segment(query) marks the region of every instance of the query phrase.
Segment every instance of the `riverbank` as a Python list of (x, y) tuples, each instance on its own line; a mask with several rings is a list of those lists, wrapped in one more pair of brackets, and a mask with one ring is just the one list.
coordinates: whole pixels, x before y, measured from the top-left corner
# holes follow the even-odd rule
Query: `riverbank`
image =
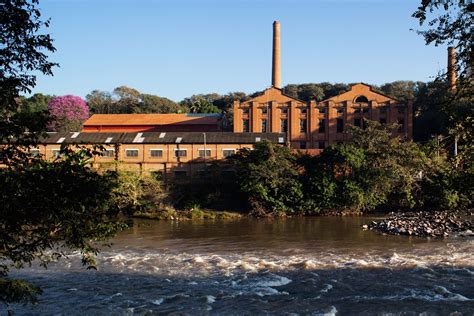
[(474, 223), (471, 216), (462, 212), (442, 211), (434, 212), (412, 212), (392, 214), (388, 217), (380, 221), (373, 221), (367, 225), (363, 225), (361, 229), (377, 231), (384, 234), (413, 236), (426, 237), (447, 237), (453, 234), (457, 234), (463, 236), (474, 236)]
[[(437, 211), (435, 212), (417, 212), (395, 213), (385, 214), (385, 218), (360, 226), (364, 230), (370, 230), (384, 234), (413, 236), (424, 237), (446, 237), (454, 235), (463, 236), (474, 236), (474, 222), (471, 213), (454, 212), (444, 211)], [(188, 210), (177, 210), (170, 207), (166, 207), (156, 211), (138, 212), (131, 217), (136, 218), (171, 221), (209, 220), (238, 220), (251, 216), (243, 213), (228, 211), (221, 211), (196, 208), (192, 208)], [(326, 217), (359, 217), (367, 214), (348, 212), (332, 212), (316, 215)], [(268, 217), (281, 218), (282, 216), (270, 216)], [(283, 216), (290, 218), (294, 216)], [(314, 214), (309, 217), (316, 216)]]
[(159, 220), (164, 220), (181, 221), (202, 219), (211, 220), (234, 220), (243, 218), (246, 215), (236, 212), (224, 211), (210, 210), (204, 209), (194, 208), (187, 210), (177, 210), (170, 207), (166, 207), (159, 210), (153, 211), (136, 212), (131, 218), (137, 218)]

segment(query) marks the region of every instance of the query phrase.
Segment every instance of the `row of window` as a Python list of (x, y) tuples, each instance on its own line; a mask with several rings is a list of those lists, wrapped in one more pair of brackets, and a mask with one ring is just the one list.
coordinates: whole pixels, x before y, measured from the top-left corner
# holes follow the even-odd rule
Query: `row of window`
[[(362, 113), (366, 114), (370, 112), (370, 109), (366, 107), (355, 107), (353, 112), (357, 114)], [(385, 114), (387, 113), (389, 108), (387, 106), (383, 106), (378, 108), (380, 114)], [(319, 114), (326, 114), (327, 112), (327, 107), (323, 107), (321, 108), (316, 108), (319, 112)], [(342, 114), (345, 112), (345, 108), (341, 107), (337, 107), (339, 108), (336, 108), (337, 114)], [(405, 112), (405, 108), (403, 107), (397, 107), (398, 114), (404, 114)], [(242, 109), (244, 115), (245, 114), (249, 114), (250, 110), (251, 109), (247, 107)], [(281, 108), (281, 114), (288, 114), (288, 108)], [(307, 112), (307, 108), (300, 108), (300, 114), (306, 114)], [(268, 112), (268, 108), (261, 108), (262, 114), (267, 114)]]
[[(149, 158), (163, 158), (163, 149), (149, 149)], [(134, 158), (139, 156), (139, 149), (125, 149), (125, 156), (128, 158)], [(201, 158), (207, 157), (211, 157), (211, 149), (198, 149), (198, 156)], [(111, 158), (115, 158), (115, 149), (107, 149), (103, 151), (103, 157)], [(175, 157), (187, 157), (187, 149), (174, 149)], [(235, 154), (236, 150), (234, 149), (223, 149), (222, 153), (224, 157), (229, 157)], [(30, 149), (30, 157), (39, 157), (40, 153), (39, 149)], [(60, 149), (52, 149), (51, 153), (54, 158), (60, 157)]]
[[(344, 118), (336, 118), (336, 133), (344, 133)], [(325, 133), (326, 129), (326, 119), (320, 119), (318, 123), (318, 133)], [(280, 124), (280, 132), (284, 133), (288, 132), (288, 119), (281, 119)], [(307, 119), (300, 119), (300, 133), (307, 133)], [(365, 128), (365, 121), (361, 118), (354, 118), (354, 126), (361, 128)], [(265, 132), (269, 132), (268, 127), (267, 119), (262, 119), (261, 131), (265, 133)], [(243, 132), (250, 132), (250, 127), (248, 119), (243, 119)], [(399, 128), (399, 132), (404, 132), (404, 119), (398, 119)], [(378, 121), (382, 124), (386, 124), (387, 122), (386, 118), (382, 118)]]
[[(149, 149), (149, 157), (154, 158), (159, 158), (163, 157), (163, 149)], [(138, 157), (139, 151), (138, 149), (125, 149), (125, 156), (131, 158)], [(198, 149), (198, 157), (203, 158), (207, 157), (211, 157), (211, 149)], [(183, 157), (181, 158), (187, 157), (187, 149), (174, 149), (175, 157)], [(234, 155), (236, 151), (235, 149), (222, 149), (222, 153), (224, 157), (228, 157)]]

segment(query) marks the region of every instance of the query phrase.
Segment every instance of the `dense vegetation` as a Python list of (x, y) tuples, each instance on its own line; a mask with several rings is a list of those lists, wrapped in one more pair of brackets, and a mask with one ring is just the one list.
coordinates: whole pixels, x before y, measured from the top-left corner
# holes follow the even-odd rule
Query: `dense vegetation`
[(349, 130), (353, 138), (351, 142), (330, 146), (318, 156), (312, 156), (264, 141), (256, 143), (253, 150), (243, 149), (227, 159), (227, 165), (211, 165), (194, 176), (167, 185), (151, 176), (126, 173), (119, 176), (121, 185), (117, 192), (115, 204), (120, 206), (124, 212), (130, 215), (148, 215), (155, 218), (179, 217), (190, 210), (207, 209), (236, 211), (253, 216), (314, 215), (324, 213), (363, 213), (379, 210), (391, 211), (400, 210), (434, 211), (443, 210), (465, 210), (473, 208), (474, 194), (474, 156), (462, 147), (457, 158), (431, 144), (423, 145), (393, 137), (391, 131), (396, 130), (396, 126), (385, 126), (368, 120), (365, 129), (353, 127)]
[(413, 210), (466, 209), (471, 208), (474, 197), (474, 170), (472, 165), (473, 155), (464, 156), (462, 164), (458, 158), (449, 158), (445, 152), (439, 156), (428, 148), (409, 141), (403, 141), (390, 135), (390, 129), (375, 122), (368, 122), (368, 128), (364, 130), (357, 128), (352, 128), (353, 142), (331, 146), (318, 156), (302, 155), (266, 142), (259, 143), (251, 154), (242, 151), (231, 159), (236, 160), (237, 173), (243, 176), (238, 178), (241, 190), (246, 193), (250, 208), (256, 215), (267, 214), (310, 214), (337, 211), (364, 212), (380, 209), (390, 210), (409, 209)]

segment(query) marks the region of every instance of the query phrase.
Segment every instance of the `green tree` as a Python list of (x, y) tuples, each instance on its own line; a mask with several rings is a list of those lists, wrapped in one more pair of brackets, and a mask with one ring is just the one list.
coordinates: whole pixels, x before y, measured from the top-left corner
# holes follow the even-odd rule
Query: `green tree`
[(212, 101), (213, 105), (214, 105), (224, 112), (229, 112), (233, 107), (233, 103), (234, 101), (238, 101), (243, 102), (249, 99), (247, 95), (243, 92), (231, 92), (225, 95), (220, 95)]
[(45, 266), (51, 261), (63, 257), (68, 249), (78, 249), (82, 254), (82, 262), (91, 267), (95, 266), (94, 256), (98, 253), (100, 244), (124, 226), (115, 222), (116, 209), (110, 201), (112, 189), (116, 186), (115, 175), (110, 173), (98, 174), (87, 161), (98, 153), (85, 148), (71, 149), (63, 147), (61, 158), (51, 162), (40, 159), (36, 159), (15, 168), (14, 172), (4, 170), (0, 171), (0, 211), (2, 215), (0, 221), (0, 303), (25, 302), (35, 302), (37, 293), (41, 293), (39, 288), (24, 281), (8, 279), (8, 273), (12, 268), (18, 269), (30, 264), (35, 260), (41, 265)]
[[(474, 83), (472, 79), (472, 74), (474, 55), (472, 31), (474, 28), (474, 22), (471, 15), (474, 11), (474, 5), (472, 1), (460, 0), (421, 0), (420, 7), (411, 15), (420, 21), (420, 26), (425, 28), (418, 31), (419, 34), (423, 36), (427, 45), (433, 44), (436, 46), (443, 44), (453, 45), (457, 51), (456, 65), (455, 65), (458, 77), (458, 83), (455, 90), (448, 94), (444, 101), (444, 106), (443, 110), (447, 112), (449, 119), (451, 129), (460, 124), (464, 124), (466, 128), (470, 125), (469, 122), (474, 115), (474, 109), (473, 105), (474, 99)], [(440, 81), (445, 81), (445, 73), (443, 73), (436, 79)], [(464, 119), (465, 123), (461, 123)]]
[(435, 81), (423, 84), (420, 84), (415, 96), (414, 107), (414, 140), (425, 142), (437, 135), (446, 134), (449, 122), (449, 114), (444, 108), (445, 100), (447, 93), (448, 85), (444, 82), (438, 81)]
[(111, 94), (108, 92), (98, 90), (94, 90), (86, 96), (86, 102), (90, 108), (90, 112), (94, 114), (109, 114), (113, 113), (113, 102)]
[(267, 141), (263, 141), (255, 144), (253, 150), (243, 148), (230, 158), (236, 168), (237, 180), (239, 184), (241, 191), (247, 194), (250, 208), (253, 215), (260, 216), (264, 216), (268, 214), (291, 214), (303, 211), (303, 190), (297, 170), (296, 162), (296, 158), (287, 147), (273, 144)]
[(287, 95), (291, 97), (305, 101), (312, 101), (310, 100), (321, 101), (330, 98), (339, 94), (350, 90), (350, 85), (341, 83), (337, 83), (333, 84), (326, 82), (320, 83), (291, 84), (289, 84), (283, 88), (283, 92)]
[(327, 82), (323, 82), (318, 84), (323, 90), (324, 92), (324, 99), (327, 99), (338, 95), (345, 92), (349, 91), (350, 89), (351, 84), (337, 83), (332, 84)]
[(24, 97), (20, 97), (21, 111), (29, 112), (31, 113), (35, 113), (44, 112), (48, 110), (48, 105), (49, 101), (54, 97), (50, 95), (45, 95), (41, 93), (35, 93), (35, 94), (28, 98)]
[(305, 196), (321, 209), (346, 209), (358, 211), (370, 211), (387, 204), (399, 207), (415, 207), (415, 195), (419, 188), (418, 176), (427, 169), (427, 159), (416, 143), (409, 141), (403, 141), (399, 138), (391, 136), (391, 131), (395, 126), (385, 127), (376, 122), (367, 121), (367, 129), (352, 128), (348, 131), (352, 134), (352, 142), (339, 145), (334, 145), (323, 151), (320, 156), (307, 158), (303, 165), (305, 170), (303, 178), (305, 185)]
[(304, 101), (308, 101), (312, 100), (321, 101), (324, 97), (324, 92), (322, 88), (318, 84), (310, 83), (306, 83), (304, 84), (300, 84), (296, 85), (292, 84), (288, 85), (283, 88), (283, 92), (287, 95), (291, 97), (299, 99)]
[[(38, 157), (30, 157), (29, 148), (36, 145), (49, 119), (43, 112), (33, 113), (21, 111), (21, 105), (18, 101), (21, 93), (29, 93), (36, 82), (35, 72), (52, 75), (52, 69), (56, 64), (48, 61), (47, 53), (55, 51), (50, 35), (41, 33), (49, 26), (49, 21), (42, 22), (37, 0), (4, 0), (1, 5), (0, 14), (0, 33), (2, 34), (0, 50), (0, 123), (0, 161), (5, 167), (0, 169), (0, 302), (5, 303), (16, 301), (28, 302), (35, 299), (35, 295), (39, 292), (38, 288), (24, 281), (10, 279), (7, 274), (11, 268), (20, 268), (36, 259), (46, 266), (48, 261), (62, 256), (63, 247), (79, 250), (83, 255), (83, 263), (94, 265), (94, 255), (98, 250), (96, 242), (111, 236), (120, 227), (113, 218), (115, 212), (108, 202), (111, 188), (114, 184), (113, 175), (99, 175), (91, 168), (89, 163), (91, 156), (98, 153), (81, 147), (76, 150), (63, 148), (63, 158), (48, 162)], [(51, 255), (47, 255), (47, 249), (53, 250)]]
[(411, 15), (418, 20), (422, 29), (417, 32), (423, 36), (427, 45), (433, 44), (436, 46), (443, 44), (454, 45), (457, 51), (457, 59), (456, 68), (461, 80), (472, 78), (471, 68), (474, 57), (472, 31), (474, 28), (474, 20), (471, 18), (474, 11), (474, 3), (469, 0), (421, 0), (418, 9)]
[(142, 102), (142, 106), (138, 109), (141, 111), (138, 113), (179, 113), (184, 112), (183, 108), (178, 104), (172, 100), (154, 95), (146, 94), (142, 94), (141, 97)]
[(299, 85), (299, 87), (298, 98), (304, 101), (308, 101), (313, 100), (319, 101), (323, 100), (324, 96), (324, 91), (319, 85), (315, 84), (312, 84), (308, 83), (310, 84), (303, 84)]
[(113, 104), (114, 109), (113, 113), (141, 113), (141, 109), (142, 101), (140, 97), (141, 93), (136, 89), (125, 86), (121, 86), (114, 89), (113, 94), (117, 99)]
[(189, 111), (192, 113), (204, 113), (208, 114), (213, 113), (220, 113), (221, 111), (217, 107), (207, 100), (203, 98), (199, 98), (193, 102), (189, 107)]
[[(39, 1), (13, 0), (7, 0), (2, 2), (0, 13), (0, 33), (2, 34), (0, 50), (0, 141), (3, 145), (0, 151), (0, 162), (6, 164), (23, 157), (22, 152), (18, 145), (28, 145), (34, 143), (37, 139), (39, 131), (43, 130), (48, 119), (45, 112), (32, 113), (24, 111), (20, 111), (21, 105), (19, 101), (21, 93), (29, 93), (36, 82), (36, 76), (32, 74), (30, 70), (37, 70), (46, 75), (51, 75), (53, 67), (58, 65), (47, 60), (47, 53), (55, 51), (51, 37), (47, 34), (40, 33), (42, 29), (48, 27), (50, 21), (41, 21), (40, 13), (36, 6)], [(16, 141), (14, 145), (12, 142), (12, 136)]]
[(142, 175), (138, 173), (128, 172), (119, 172), (117, 179), (117, 186), (112, 189), (112, 203), (125, 214), (131, 215), (137, 212), (144, 212), (157, 209), (159, 205), (163, 203), (166, 195), (161, 182), (151, 175)]
[(403, 102), (403, 103), (407, 103), (409, 101), (414, 101), (419, 88), (424, 86), (424, 82), (402, 81), (395, 81), (393, 82), (384, 84), (379, 88), (383, 93)]
[[(432, 44), (436, 46), (446, 44), (456, 47), (457, 54), (455, 67), (458, 75), (458, 84), (444, 97), (442, 108), (447, 116), (447, 128), (450, 138), (458, 141), (460, 155), (451, 162), (457, 174), (456, 178), (463, 181), (457, 185), (465, 188), (467, 183), (473, 183), (472, 161), (474, 160), (474, 144), (472, 135), (474, 135), (474, 92), (473, 67), (474, 54), (472, 29), (474, 29), (474, 20), (472, 16), (474, 5), (472, 1), (464, 0), (421, 0), (420, 7), (412, 14), (420, 23), (422, 29), (418, 31), (424, 38), (427, 45)], [(445, 74), (443, 73), (436, 80), (444, 82)], [(472, 189), (464, 194), (472, 197)]]

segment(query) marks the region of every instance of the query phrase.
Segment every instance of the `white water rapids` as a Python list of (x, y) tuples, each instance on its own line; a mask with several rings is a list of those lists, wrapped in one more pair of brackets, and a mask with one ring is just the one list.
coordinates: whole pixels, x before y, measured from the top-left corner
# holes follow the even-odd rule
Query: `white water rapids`
[(42, 287), (44, 291), (37, 306), (12, 306), (17, 315), (35, 315), (39, 314), (72, 315), (84, 314), (103, 315), (140, 315), (176, 313), (185, 314), (252, 314), (373, 315), (474, 315), (474, 238), (430, 239), (384, 236), (368, 231), (361, 231), (359, 226), (372, 219), (366, 218), (302, 218), (275, 221), (201, 222), (172, 223), (168, 222), (137, 221), (134, 228), (122, 233), (114, 239), (112, 247), (103, 249), (98, 258), (98, 271), (85, 270), (80, 264), (79, 254), (73, 253), (65, 260), (52, 264), (47, 271), (36, 266), (14, 273), (14, 277), (25, 278)]

